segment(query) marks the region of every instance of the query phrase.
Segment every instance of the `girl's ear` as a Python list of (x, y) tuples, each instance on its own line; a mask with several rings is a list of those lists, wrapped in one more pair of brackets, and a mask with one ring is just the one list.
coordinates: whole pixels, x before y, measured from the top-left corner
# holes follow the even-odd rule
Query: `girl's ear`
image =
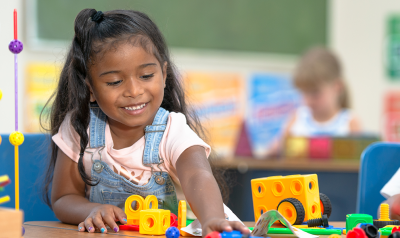
[(90, 95), (90, 102), (95, 102), (96, 100), (94, 95), (93, 90), (90, 84), (89, 83), (88, 79), (85, 79), (85, 84), (86, 82), (88, 89), (89, 87)]
[(169, 63), (165, 62), (162, 69), (163, 76), (164, 88), (166, 87), (166, 83), (167, 71), (167, 66), (168, 64)]

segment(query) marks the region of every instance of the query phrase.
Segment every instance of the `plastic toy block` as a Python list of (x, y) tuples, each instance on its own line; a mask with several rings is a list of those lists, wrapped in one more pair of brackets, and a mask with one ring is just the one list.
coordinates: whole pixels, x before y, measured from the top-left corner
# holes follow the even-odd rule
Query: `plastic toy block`
[(178, 238), (180, 235), (179, 229), (175, 227), (169, 227), (166, 232), (165, 234), (167, 238)]
[(194, 236), (186, 232), (181, 230), (181, 228), (183, 228), (187, 226), (187, 219), (186, 221), (187, 213), (187, 209), (186, 202), (185, 200), (181, 200), (180, 202), (179, 200), (178, 211), (178, 224), (177, 228), (180, 230), (181, 236)]
[(357, 227), (352, 230), (348, 232), (347, 233), (346, 237), (349, 238), (368, 238), (365, 233), (361, 228), (357, 228)]
[(365, 214), (349, 214), (347, 215), (346, 216), (346, 231), (350, 231), (354, 228), (360, 223), (364, 223), (373, 224), (373, 219), (371, 215)]
[(382, 237), (383, 236), (389, 236), (392, 232), (392, 230), (394, 226), (385, 226), (387, 227), (380, 228), (379, 231)]
[[(303, 228), (299, 229), (301, 230), (314, 235), (329, 235), (336, 234), (341, 235), (342, 233), (342, 231), (337, 229), (330, 229), (312, 228), (301, 229)], [(272, 227), (268, 230), (268, 234), (293, 234), (291, 230), (288, 228), (276, 228)]]
[[(255, 221), (257, 221), (261, 215), (261, 214), (270, 210), (277, 210), (293, 225), (298, 225), (310, 219), (321, 218), (321, 209), (318, 182), (317, 174), (311, 174), (309, 175), (276, 176), (256, 179), (251, 180), (252, 193), (254, 214), (255, 214)], [(301, 206), (304, 213), (304, 220), (298, 219), (298, 215), (302, 215)], [(290, 197), (291, 201), (286, 200)]]
[(139, 225), (120, 225), (119, 228), (119, 230), (134, 231), (139, 231)]
[(156, 197), (157, 196), (151, 195), (147, 196), (145, 200), (141, 195), (131, 195), (126, 199), (125, 204), (125, 212), (127, 215), (127, 225), (139, 225), (140, 213), (141, 210), (156, 209), (158, 209), (158, 201)]
[(127, 215), (127, 224), (130, 225), (139, 225), (140, 211), (144, 209), (144, 199), (142, 196), (138, 195), (132, 195), (128, 197), (125, 202), (125, 212)]
[(169, 210), (157, 209), (151, 209), (147, 210), (141, 210), (140, 213), (140, 219), (139, 232), (140, 234), (149, 235), (163, 235), (170, 226), (170, 212)]
[(177, 227), (178, 225), (178, 217), (173, 213), (171, 213), (170, 218), (170, 226), (173, 227)]
[(360, 145), (359, 140), (355, 139), (347, 138), (334, 138), (332, 144), (333, 150), (332, 148), (333, 153), (332, 157), (336, 159), (357, 159), (361, 154), (359, 149)]
[(309, 157), (312, 159), (327, 159), (331, 158), (331, 139), (326, 137), (317, 137), (315, 138), (310, 138), (309, 141)]
[(396, 227), (393, 227), (391, 232), (393, 233), (396, 232), (400, 232), (400, 227), (398, 226), (394, 226)]
[(384, 227), (388, 225), (400, 225), (400, 221), (396, 220), (391, 220), (389, 217), (389, 205), (384, 203), (380, 205), (380, 217), (378, 220), (374, 220), (373, 223), (378, 229)]
[(308, 139), (307, 139), (303, 137), (290, 137), (286, 140), (285, 153), (286, 157), (289, 158), (307, 158), (308, 156), (308, 149), (309, 143)]

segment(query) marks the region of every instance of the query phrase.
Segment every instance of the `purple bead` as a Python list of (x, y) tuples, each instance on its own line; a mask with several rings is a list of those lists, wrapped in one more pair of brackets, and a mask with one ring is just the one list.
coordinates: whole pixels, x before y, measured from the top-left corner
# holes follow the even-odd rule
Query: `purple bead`
[(22, 237), (25, 233), (25, 230), (23, 226), (22, 227)]
[(9, 49), (12, 53), (17, 54), (19, 54), (23, 49), (23, 45), (21, 41), (17, 40), (12, 40), (9, 45)]
[(170, 227), (166, 230), (166, 234), (165, 234), (167, 238), (178, 238), (180, 236), (180, 232), (178, 228), (174, 227)]

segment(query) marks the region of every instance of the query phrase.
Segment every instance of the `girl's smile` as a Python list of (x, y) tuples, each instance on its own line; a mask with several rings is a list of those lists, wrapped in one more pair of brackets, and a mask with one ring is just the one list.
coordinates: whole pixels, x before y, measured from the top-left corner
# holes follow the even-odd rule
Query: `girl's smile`
[(130, 115), (137, 115), (141, 113), (146, 109), (146, 105), (148, 105), (148, 103), (141, 103), (134, 105), (130, 105), (122, 108), (127, 112), (125, 113), (128, 113)]

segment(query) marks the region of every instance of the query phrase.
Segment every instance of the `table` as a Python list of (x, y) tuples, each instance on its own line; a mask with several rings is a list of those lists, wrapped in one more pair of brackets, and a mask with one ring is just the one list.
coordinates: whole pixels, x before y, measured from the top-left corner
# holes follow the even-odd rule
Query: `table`
[[(55, 237), (59, 238), (80, 237), (103, 237), (107, 236), (116, 237), (149, 237), (151, 236), (142, 235), (138, 232), (128, 231), (120, 231), (117, 233), (112, 232), (105, 234), (99, 233), (77, 232), (77, 225), (73, 225), (65, 224), (60, 222), (40, 221), (35, 221), (33, 222), (25, 222), (24, 227), (26, 231), (24, 237), (25, 238), (41, 238), (45, 237), (48, 238)], [(330, 225), (337, 227), (345, 227), (345, 222), (330, 222)], [(292, 238), (295, 236), (283, 235), (273, 235), (270, 237), (276, 237), (283, 238), (288, 237)], [(253, 226), (255, 222), (245, 222), (245, 225), (249, 226)], [(164, 236), (155, 236), (158, 237), (166, 237)], [(329, 237), (327, 236), (319, 236), (322, 237)], [(342, 237), (345, 238), (344, 234)]]

